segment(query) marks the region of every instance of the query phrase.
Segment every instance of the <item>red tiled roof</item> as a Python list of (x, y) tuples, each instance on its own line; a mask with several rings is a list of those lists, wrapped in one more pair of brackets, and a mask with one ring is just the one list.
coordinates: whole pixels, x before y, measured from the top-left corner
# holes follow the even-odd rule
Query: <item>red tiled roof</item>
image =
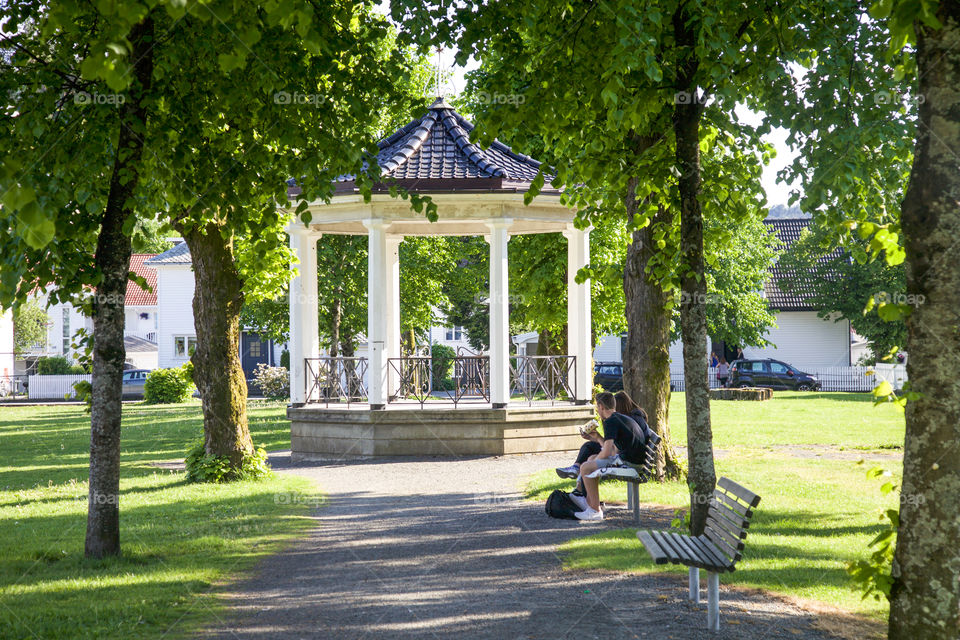
[(155, 306), (157, 302), (156, 288), (157, 284), (157, 273), (155, 269), (143, 263), (158, 254), (144, 254), (136, 253), (131, 255), (130, 270), (145, 279), (151, 290), (147, 291), (128, 280), (125, 301), (126, 306)]

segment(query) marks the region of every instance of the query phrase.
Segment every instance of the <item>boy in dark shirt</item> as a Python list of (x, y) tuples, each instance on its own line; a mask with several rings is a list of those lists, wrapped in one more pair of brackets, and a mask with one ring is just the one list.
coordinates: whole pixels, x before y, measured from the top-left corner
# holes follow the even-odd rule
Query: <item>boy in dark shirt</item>
[(615, 396), (611, 393), (605, 392), (598, 395), (596, 399), (596, 410), (603, 421), (604, 431), (604, 440), (602, 448), (597, 458), (583, 463), (580, 468), (580, 479), (586, 492), (586, 499), (572, 494), (571, 498), (582, 508), (581, 512), (576, 513), (577, 518), (583, 520), (603, 520), (603, 515), (599, 501), (598, 478), (587, 477), (598, 469), (625, 464), (629, 466), (641, 466), (645, 452), (645, 437), (642, 429), (632, 418), (616, 412)]

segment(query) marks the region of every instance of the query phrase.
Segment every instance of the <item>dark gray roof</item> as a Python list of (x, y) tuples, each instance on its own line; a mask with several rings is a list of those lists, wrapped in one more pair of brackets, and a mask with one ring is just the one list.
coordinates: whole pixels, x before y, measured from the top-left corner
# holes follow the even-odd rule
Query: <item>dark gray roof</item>
[(189, 249), (186, 242), (181, 242), (164, 252), (147, 260), (145, 264), (153, 266), (161, 265), (184, 264), (191, 264), (191, 257)]
[[(770, 275), (765, 284), (765, 293), (771, 309), (782, 311), (809, 311), (820, 309), (807, 301), (813, 293), (812, 280), (808, 274), (797, 274), (781, 268), (778, 263), (770, 269)], [(800, 237), (803, 231), (811, 225), (811, 218), (793, 218), (791, 219), (768, 219), (763, 222), (783, 243), (779, 248), (780, 252), (787, 252)], [(787, 294), (778, 287), (779, 280), (789, 280), (800, 285), (798, 294)], [(818, 263), (825, 264), (838, 256), (842, 252), (838, 249), (819, 258)]]
[[(378, 143), (379, 149), (377, 159), (385, 183), (391, 183), (428, 190), (478, 189), (483, 190), (525, 190), (540, 170), (540, 162), (513, 151), (507, 146), (496, 140), (486, 149), (470, 142), (469, 133), (475, 127), (439, 97), (430, 107), (427, 113)], [(341, 176), (337, 181), (343, 185), (337, 190), (352, 187), (354, 176)]]

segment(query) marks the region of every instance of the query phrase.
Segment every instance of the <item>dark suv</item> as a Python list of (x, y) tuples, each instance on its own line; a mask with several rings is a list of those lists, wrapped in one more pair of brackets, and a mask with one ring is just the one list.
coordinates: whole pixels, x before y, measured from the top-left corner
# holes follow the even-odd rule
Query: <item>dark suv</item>
[(596, 363), (595, 367), (594, 384), (602, 387), (606, 390), (612, 392), (623, 390), (623, 372), (621, 363)]
[(770, 359), (760, 359), (756, 360), (736, 360), (731, 365), (728, 386), (744, 388), (749, 387), (768, 387), (774, 389), (796, 390), (800, 391), (819, 390), (821, 385), (817, 378), (801, 371), (783, 362)]

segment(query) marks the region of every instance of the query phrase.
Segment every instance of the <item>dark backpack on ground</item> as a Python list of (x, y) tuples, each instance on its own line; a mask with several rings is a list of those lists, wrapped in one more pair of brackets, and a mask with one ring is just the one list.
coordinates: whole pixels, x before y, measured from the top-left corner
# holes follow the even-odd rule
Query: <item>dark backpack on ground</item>
[(581, 510), (573, 500), (569, 496), (569, 494), (559, 489), (555, 489), (548, 498), (545, 505), (545, 512), (551, 517), (561, 519), (577, 519), (575, 514)]

